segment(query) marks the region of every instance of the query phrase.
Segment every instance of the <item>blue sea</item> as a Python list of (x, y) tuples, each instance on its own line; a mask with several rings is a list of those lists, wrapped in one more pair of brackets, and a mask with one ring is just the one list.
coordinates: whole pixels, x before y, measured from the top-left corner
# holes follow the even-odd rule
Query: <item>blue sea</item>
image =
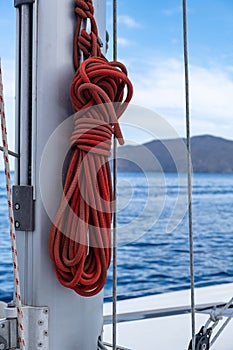
[[(119, 173), (118, 180), (118, 247), (117, 253), (118, 261), (118, 295), (120, 299), (160, 293), (189, 288), (190, 275), (189, 270), (189, 244), (187, 204), (187, 190), (186, 177), (183, 175), (179, 177), (175, 174), (165, 174)], [(195, 259), (195, 282), (197, 287), (222, 283), (233, 282), (233, 174), (194, 174), (192, 199), (193, 211), (193, 228)], [(12, 299), (13, 283), (6, 196), (5, 189), (4, 174), (0, 171), (0, 300), (8, 301)], [(105, 290), (106, 300), (110, 300), (112, 291), (112, 268), (110, 267)]]

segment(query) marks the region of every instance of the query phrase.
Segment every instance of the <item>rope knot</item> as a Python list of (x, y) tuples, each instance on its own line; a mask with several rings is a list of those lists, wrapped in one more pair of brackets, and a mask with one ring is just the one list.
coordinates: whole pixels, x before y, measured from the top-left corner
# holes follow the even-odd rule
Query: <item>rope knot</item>
[[(82, 52), (84, 56), (83, 58), (86, 59), (91, 56), (102, 56), (101, 51), (100, 43), (98, 41), (98, 30), (94, 16), (94, 8), (91, 0), (76, 0), (76, 6), (75, 11), (78, 15), (78, 19), (75, 33), (74, 44), (74, 65), (76, 70), (78, 69), (81, 59), (80, 53)], [(83, 20), (87, 20), (89, 18), (91, 26), (90, 31), (89, 35), (85, 29), (81, 29)]]
[(112, 126), (99, 120), (88, 118), (79, 118), (78, 114), (76, 114), (75, 121), (75, 127), (71, 137), (71, 146), (75, 148), (75, 146), (84, 151), (103, 156), (109, 157), (111, 154), (111, 140), (113, 132)]
[(210, 314), (210, 318), (213, 323), (217, 323), (218, 322), (223, 318), (221, 314), (220, 316), (219, 313), (215, 310), (213, 310)]
[(82, 19), (86, 19), (92, 17), (93, 17), (94, 13), (94, 8), (92, 2), (93, 1), (87, 0), (76, 0), (76, 4), (75, 13), (77, 13)]
[(121, 131), (119, 127), (118, 120), (125, 110), (132, 97), (132, 85), (127, 76), (127, 71), (124, 65), (118, 62), (108, 62), (105, 58), (99, 57), (92, 57), (82, 62), (75, 75), (71, 85), (71, 99), (73, 107), (75, 111), (88, 110), (88, 114), (90, 111), (90, 107), (95, 107), (94, 112), (98, 114), (94, 116), (94, 119), (102, 120), (102, 124), (106, 123), (107, 124), (112, 125), (113, 131), (112, 131), (118, 139), (120, 144), (123, 144)]
[(101, 55), (100, 48), (96, 34), (92, 33), (88, 34), (86, 30), (84, 29), (83, 28), (78, 39), (78, 43), (77, 44), (79, 48), (83, 53), (84, 57), (84, 61), (85, 60), (91, 56), (99, 56)]

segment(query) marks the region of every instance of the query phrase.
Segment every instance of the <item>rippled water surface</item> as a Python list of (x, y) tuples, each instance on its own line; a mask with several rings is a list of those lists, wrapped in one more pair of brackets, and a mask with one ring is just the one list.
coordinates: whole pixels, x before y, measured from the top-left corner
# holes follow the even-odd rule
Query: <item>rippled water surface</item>
[[(122, 203), (121, 196), (125, 198), (131, 194), (131, 198), (128, 205), (118, 212), (120, 241), (125, 241), (128, 234), (128, 244), (119, 247), (118, 254), (118, 293), (122, 298), (130, 296), (138, 296), (177, 290), (189, 287), (189, 243), (187, 205), (187, 189), (185, 177), (178, 179), (175, 174), (167, 174), (165, 180), (162, 175), (150, 174), (146, 178), (143, 174), (127, 174), (119, 175), (119, 207)], [(211, 174), (195, 174), (193, 180), (193, 221), (195, 260), (195, 280), (197, 286), (201, 286), (233, 281), (233, 175)], [(105, 291), (106, 296), (111, 295), (111, 269)], [(124, 229), (120, 225), (128, 223), (128, 232)], [(139, 218), (135, 226), (135, 219), (138, 215)], [(146, 208), (145, 213), (142, 208)]]
[[(129, 296), (139, 296), (187, 288), (189, 283), (189, 250), (187, 209), (187, 189), (185, 177), (178, 178), (175, 174), (160, 175), (156, 174), (120, 173), (118, 181), (118, 293), (122, 299)], [(233, 175), (195, 174), (193, 181), (193, 220), (195, 259), (195, 279), (197, 285), (233, 282)], [(0, 172), (0, 299), (8, 301), (12, 298), (13, 283), (6, 198), (5, 191), (4, 174)], [(112, 271), (110, 267), (109, 275), (105, 290), (105, 297), (111, 296)]]

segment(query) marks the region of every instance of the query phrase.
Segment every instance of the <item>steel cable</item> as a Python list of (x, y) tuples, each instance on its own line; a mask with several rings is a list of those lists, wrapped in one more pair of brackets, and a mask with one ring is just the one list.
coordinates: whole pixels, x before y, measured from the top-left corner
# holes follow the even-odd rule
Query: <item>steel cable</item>
[(184, 58), (185, 80), (185, 98), (186, 120), (186, 128), (187, 150), (187, 162), (188, 196), (188, 208), (189, 230), (189, 242), (190, 264), (190, 275), (191, 297), (191, 306), (192, 340), (192, 350), (195, 350), (195, 292), (194, 269), (194, 258), (193, 235), (192, 210), (192, 176), (191, 153), (190, 130), (190, 114), (189, 91), (189, 73), (188, 50), (187, 25), (187, 7), (186, 0), (183, 0), (183, 32), (184, 54)]

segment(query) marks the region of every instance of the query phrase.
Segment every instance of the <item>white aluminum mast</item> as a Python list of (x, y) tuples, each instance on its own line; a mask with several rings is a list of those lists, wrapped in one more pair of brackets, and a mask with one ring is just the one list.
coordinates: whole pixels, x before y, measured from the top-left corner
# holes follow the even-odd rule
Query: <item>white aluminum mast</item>
[[(103, 293), (91, 298), (84, 298), (61, 286), (56, 279), (54, 268), (48, 254), (48, 239), (51, 226), (51, 222), (44, 208), (41, 196), (39, 180), (39, 171), (41, 158), (45, 144), (57, 126), (73, 113), (69, 97), (70, 85), (74, 74), (73, 61), (73, 38), (76, 20), (74, 10), (75, 0), (14, 0), (17, 12), (16, 101), (16, 152), (20, 154), (20, 159), (16, 161), (16, 183), (19, 187), (19, 201), (24, 201), (25, 196), (33, 196), (35, 218), (33, 227), (33, 222), (25, 220), (25, 213), (21, 213), (21, 219), (18, 219), (17, 243), (18, 247), (19, 263), (23, 303), (33, 308), (48, 307), (49, 322), (48, 331), (44, 333), (48, 338), (47, 344), (37, 340), (37, 335), (40, 324), (35, 316), (29, 314), (25, 332), (29, 331), (27, 349), (74, 350), (96, 350), (98, 338), (102, 330), (102, 315)], [(106, 4), (104, 0), (94, 1), (96, 19), (99, 27), (100, 38), (104, 43), (106, 38), (105, 17)], [(54, 177), (47, 177), (48, 184), (58, 182), (62, 169), (54, 167)], [(60, 200), (60, 193), (54, 193), (52, 199), (55, 208)], [(59, 151), (54, 157), (59, 156)]]

